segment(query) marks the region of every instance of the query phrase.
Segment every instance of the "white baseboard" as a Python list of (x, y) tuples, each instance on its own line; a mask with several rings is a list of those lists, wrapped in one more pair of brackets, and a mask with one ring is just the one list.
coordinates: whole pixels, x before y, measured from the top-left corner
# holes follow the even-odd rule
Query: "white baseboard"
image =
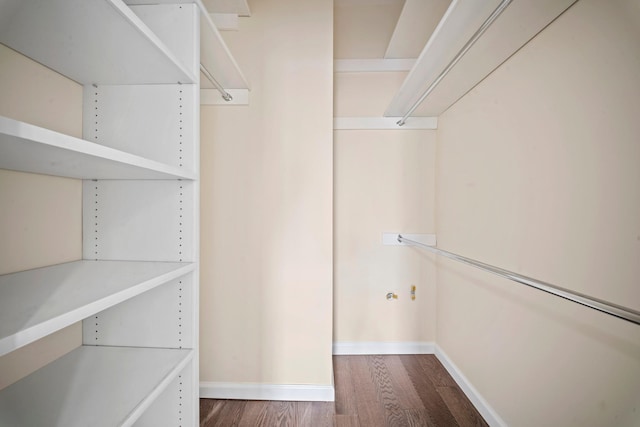
[(395, 354), (434, 354), (435, 346), (433, 342), (334, 342), (333, 347), (333, 355), (372, 355)]
[(302, 401), (335, 401), (335, 391), (333, 385), (288, 385), (278, 384), (244, 383), (208, 382), (200, 382), (200, 398), (225, 399), (252, 400)]
[(439, 346), (435, 344), (435, 355), (465, 394), (474, 406), (483, 417), (488, 424), (492, 427), (507, 427), (507, 424), (479, 393), (472, 384), (462, 373), (459, 369)]

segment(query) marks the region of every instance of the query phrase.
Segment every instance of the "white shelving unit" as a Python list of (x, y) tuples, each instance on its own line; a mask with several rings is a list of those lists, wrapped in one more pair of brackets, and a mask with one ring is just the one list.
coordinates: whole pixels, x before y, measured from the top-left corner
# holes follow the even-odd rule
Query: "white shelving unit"
[(193, 271), (195, 267), (193, 263), (148, 262), (122, 261), (90, 261), (84, 260), (0, 276), (0, 311), (3, 321), (0, 325), (0, 355), (6, 354), (47, 335), (184, 275)]
[[(200, 9), (201, 44), (200, 55), (200, 62), (216, 79), (223, 88), (231, 91), (236, 90), (235, 94), (242, 96), (244, 92), (238, 92), (238, 90), (249, 91), (250, 85), (231, 53), (214, 23), (202, 0), (125, 0), (125, 3), (132, 5), (174, 3), (178, 4), (195, 3)], [(248, 15), (248, 5), (245, 1), (231, 2), (226, 1), (218, 5), (223, 9), (238, 10), (244, 12), (244, 16)], [(213, 85), (202, 75), (200, 79), (202, 89), (214, 89)]]
[[(441, 114), (543, 29), (577, 0), (518, 0), (511, 3), (414, 112), (413, 116), (435, 117)], [(502, 0), (490, 0), (478, 2), (471, 1), (453, 0), (425, 46), (409, 74), (389, 105), (385, 113), (386, 117), (401, 117), (408, 111), (430, 85), (447, 66), (465, 44), (499, 5)]]
[(37, 1), (5, 0), (2, 4), (2, 12), (0, 19), (0, 40), (6, 45), (78, 82), (86, 84), (110, 84), (193, 83), (197, 81), (194, 70), (189, 70), (146, 24), (128, 7), (120, 0), (103, 0), (99, 1), (71, 0)]
[(146, 348), (102, 347), (83, 346), (55, 361), (33, 374), (10, 389), (0, 391), (0, 424), (4, 426), (28, 426), (51, 425), (52, 414), (57, 425), (70, 427), (101, 426), (131, 426), (142, 417), (156, 398), (167, 389), (170, 384), (193, 358), (194, 350), (163, 350)]
[[(83, 260), (0, 276), (0, 354), (6, 354), (76, 322), (83, 321), (83, 346), (0, 391), (0, 424), (35, 426), (192, 426), (198, 424), (198, 417), (199, 155), (199, 78), (201, 23), (210, 19), (200, 1), (142, 1), (130, 6), (121, 0), (6, 0), (0, 3), (0, 42), (83, 85), (83, 139), (79, 139), (16, 120), (0, 117), (0, 168), (83, 179)], [(224, 57), (207, 56), (209, 61), (222, 62), (241, 73), (223, 43)], [(201, 36), (211, 37), (209, 28)]]
[(192, 180), (197, 177), (193, 172), (114, 149), (39, 127), (0, 116), (0, 168), (5, 169), (82, 179), (183, 179)]
[[(201, 14), (201, 30), (203, 34), (201, 50), (201, 62), (206, 69), (212, 74), (225, 89), (249, 89), (249, 84), (222, 38), (218, 30), (209, 15)], [(203, 88), (214, 88), (209, 82), (201, 77), (202, 85)]]

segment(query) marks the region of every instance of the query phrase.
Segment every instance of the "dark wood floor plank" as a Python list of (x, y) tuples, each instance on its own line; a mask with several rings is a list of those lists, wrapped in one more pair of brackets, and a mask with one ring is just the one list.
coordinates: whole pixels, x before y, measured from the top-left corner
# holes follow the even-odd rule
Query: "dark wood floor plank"
[(422, 401), (418, 395), (413, 384), (410, 379), (406, 370), (400, 359), (397, 355), (391, 355), (389, 356), (385, 356), (384, 361), (389, 371), (391, 380), (396, 397), (401, 409), (425, 409)]
[(269, 403), (269, 408), (268, 410), (272, 412), (276, 422), (273, 426), (286, 427), (297, 427), (297, 419), (296, 421), (297, 411), (296, 407), (298, 402), (277, 401), (273, 401)]
[(428, 355), (416, 355), (415, 357), (422, 368), (424, 373), (428, 376), (436, 387), (440, 386), (451, 387), (457, 387), (457, 385), (451, 376), (434, 354), (430, 354)]
[(334, 417), (335, 421), (334, 426), (337, 427), (362, 427), (359, 422), (357, 416), (351, 415), (342, 415), (336, 414)]
[(333, 402), (296, 402), (296, 426), (303, 427), (333, 427), (334, 407)]
[(408, 422), (403, 411), (400, 406), (393, 386), (393, 382), (385, 361), (385, 356), (375, 355), (366, 357), (372, 379), (377, 389), (379, 400), (385, 411), (386, 424), (391, 427), (408, 427)]
[(487, 423), (468, 399), (459, 387), (436, 387), (439, 393), (447, 405), (455, 419), (461, 427), (488, 427)]
[[(236, 400), (216, 400), (214, 401), (208, 400), (214, 403), (204, 417), (201, 415), (201, 427), (233, 427), (237, 426), (243, 414), (246, 401)], [(203, 405), (201, 402), (201, 414), (203, 410)]]
[(208, 399), (200, 399), (200, 427), (205, 427), (208, 421), (212, 419), (215, 413), (215, 407), (220, 406), (222, 401), (218, 400)]
[(401, 355), (399, 357), (404, 366), (415, 389), (422, 401), (429, 417), (430, 422), (435, 426), (449, 427), (454, 426), (458, 426), (458, 424), (444, 401), (436, 389), (430, 378), (425, 374), (419, 361), (414, 355)]
[(240, 427), (258, 427), (277, 426), (273, 411), (270, 408), (270, 401), (247, 401), (243, 415), (238, 425)]
[(409, 409), (404, 411), (405, 413), (410, 427), (433, 427), (434, 425), (432, 422), (426, 409)]
[(340, 357), (334, 357), (334, 372), (335, 394), (335, 413), (341, 415), (352, 415), (357, 416), (357, 410), (356, 405), (353, 379), (351, 371), (350, 358), (349, 356), (344, 356)]
[(354, 385), (354, 393), (359, 421), (361, 426), (374, 427), (386, 427), (386, 418), (384, 408), (379, 400), (376, 384), (373, 382), (368, 364), (366, 358), (362, 356), (351, 356), (350, 359), (351, 372)]

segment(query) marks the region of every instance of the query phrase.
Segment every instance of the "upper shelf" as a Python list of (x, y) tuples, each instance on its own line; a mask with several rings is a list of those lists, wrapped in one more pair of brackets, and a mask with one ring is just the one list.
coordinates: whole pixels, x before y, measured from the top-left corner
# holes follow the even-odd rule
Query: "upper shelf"
[[(250, 89), (249, 84), (242, 72), (215, 25), (207, 9), (201, 0), (125, 0), (125, 3), (133, 5), (174, 3), (176, 4), (195, 3), (200, 10), (200, 62), (224, 89)], [(202, 74), (200, 79), (201, 87), (205, 89), (214, 87)], [(249, 13), (248, 6), (242, 7), (245, 2), (239, 1), (237, 6), (241, 13)], [(227, 2), (220, 7), (231, 7), (232, 5), (226, 4)]]
[(4, 169), (82, 179), (195, 179), (195, 174), (191, 171), (186, 171), (180, 168), (151, 160), (43, 128), (0, 116), (0, 169)]
[(406, 0), (404, 4), (400, 15), (384, 56), (387, 59), (417, 58), (442, 17), (452, 1), (450, 0)]
[[(441, 114), (555, 19), (577, 0), (520, 0), (512, 2), (461, 59), (414, 112), (412, 116), (437, 116)], [(447, 66), (466, 43), (501, 2), (500, 0), (474, 1), (454, 0), (426, 44), (416, 63), (386, 111), (384, 116), (403, 116), (407, 112)]]
[(193, 263), (118, 261), (82, 261), (72, 262), (0, 276), (0, 356), (7, 353), (92, 315), (188, 273), (194, 269)]
[(197, 76), (186, 68), (167, 47), (143, 22), (135, 13), (120, 0), (3, 0), (0, 4), (0, 42), (44, 65), (82, 84), (127, 84), (196, 83)]
[[(214, 24), (208, 13), (201, 13), (201, 46), (200, 59), (201, 63), (218, 82), (224, 89), (249, 89), (249, 85), (239, 67)], [(201, 78), (201, 88), (213, 88), (214, 86), (205, 78)]]
[(115, 347), (82, 346), (12, 385), (0, 391), (0, 426), (60, 427), (92, 427), (131, 426), (182, 371), (193, 358), (194, 350)]

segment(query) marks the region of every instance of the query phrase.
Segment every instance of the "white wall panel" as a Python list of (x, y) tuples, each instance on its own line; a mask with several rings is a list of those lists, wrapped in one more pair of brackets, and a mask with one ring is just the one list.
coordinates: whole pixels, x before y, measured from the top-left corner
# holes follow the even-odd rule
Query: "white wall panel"
[(106, 310), (88, 318), (83, 321), (83, 344), (88, 345), (127, 346), (137, 346), (167, 348), (193, 348), (193, 332), (192, 317), (194, 293), (193, 288), (193, 275), (189, 274)]
[(195, 183), (190, 181), (132, 181), (103, 180), (99, 181), (83, 181), (83, 259), (116, 260), (173, 261), (194, 261), (196, 247), (193, 243), (196, 229), (194, 194)]
[(197, 408), (199, 404), (197, 398), (191, 391), (196, 383), (193, 379), (194, 375), (193, 365), (197, 361), (191, 361), (154, 402), (150, 407), (135, 423), (134, 427), (180, 426), (192, 426), (197, 425), (198, 417), (198, 412), (191, 409)]
[(197, 122), (194, 118), (198, 107), (198, 87), (194, 85), (175, 85), (94, 86), (85, 86), (83, 112), (85, 119), (83, 125), (83, 138), (87, 140), (172, 165), (192, 170), (196, 169), (194, 146), (190, 141), (198, 135)]

